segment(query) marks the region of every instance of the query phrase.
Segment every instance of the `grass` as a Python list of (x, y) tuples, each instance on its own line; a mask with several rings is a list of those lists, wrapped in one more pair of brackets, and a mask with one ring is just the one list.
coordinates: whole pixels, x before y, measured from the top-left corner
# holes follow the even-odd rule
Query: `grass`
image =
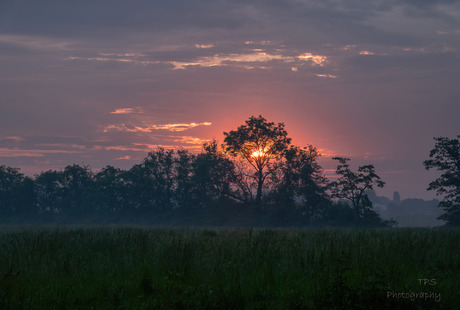
[[(122, 227), (88, 228), (63, 227), (59, 228), (4, 228), (0, 230), (0, 309), (457, 309), (460, 305), (460, 231), (451, 229), (396, 229), (374, 230), (355, 229), (269, 230), (235, 229), (228, 230), (196, 229), (161, 229)], [(432, 298), (390, 298), (386, 292), (433, 293)], [(436, 285), (423, 285), (417, 279), (435, 279)]]

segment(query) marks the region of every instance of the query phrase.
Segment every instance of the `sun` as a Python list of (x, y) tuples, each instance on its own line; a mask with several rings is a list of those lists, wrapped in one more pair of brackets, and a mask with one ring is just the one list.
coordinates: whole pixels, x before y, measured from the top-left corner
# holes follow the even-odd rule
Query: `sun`
[(251, 157), (259, 158), (262, 157), (266, 156), (266, 153), (264, 151), (260, 150), (258, 150), (254, 151), (251, 155)]

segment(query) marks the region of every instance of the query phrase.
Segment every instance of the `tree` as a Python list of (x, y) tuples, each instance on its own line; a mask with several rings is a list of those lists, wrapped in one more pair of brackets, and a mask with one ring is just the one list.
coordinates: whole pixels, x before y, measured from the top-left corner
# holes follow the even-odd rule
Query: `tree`
[(198, 205), (207, 205), (209, 202), (218, 200), (234, 198), (239, 199), (231, 188), (232, 183), (234, 183), (236, 178), (235, 173), (235, 167), (233, 162), (219, 150), (217, 142), (215, 140), (203, 145), (203, 151), (195, 157), (193, 164), (193, 168), (192, 183), (194, 184), (193, 195), (194, 202)]
[(268, 121), (260, 115), (257, 117), (251, 116), (245, 125), (239, 126), (236, 131), (224, 132), (225, 137), (224, 142), (224, 148), (231, 156), (240, 158), (247, 162), (255, 171), (253, 178), (257, 185), (256, 204), (257, 208), (261, 206), (262, 191), (265, 180), (270, 173), (270, 162), (273, 160), (279, 160), (285, 152), (290, 144), (291, 139), (287, 137), (287, 133), (284, 129), (284, 124), (280, 123), (276, 124)]
[(20, 183), (16, 185), (14, 196), (14, 201), (13, 203), (15, 207), (15, 211), (19, 217), (28, 218), (33, 217), (37, 215), (36, 200), (36, 195), (34, 189), (34, 181), (32, 178), (25, 176)]
[[(142, 182), (142, 190), (148, 190), (144, 193), (141, 193), (144, 197), (149, 205), (154, 207), (158, 211), (167, 211), (173, 208), (173, 199), (175, 187), (174, 180), (174, 150), (166, 150), (162, 148), (158, 148), (157, 150), (150, 152), (141, 164), (137, 165), (137, 169), (130, 169), (140, 177), (140, 182)], [(139, 184), (135, 182), (135, 187)]]
[(175, 199), (179, 207), (190, 207), (192, 203), (190, 198), (193, 186), (192, 179), (193, 167), (193, 163), (195, 159), (194, 155), (189, 153), (189, 151), (185, 150), (179, 150), (175, 153), (178, 155), (174, 158), (175, 172), (174, 177), (176, 185), (175, 190)]
[(63, 204), (63, 171), (56, 171), (50, 170), (35, 176), (35, 190), (37, 197), (37, 205), (39, 213), (47, 213), (56, 214), (62, 212)]
[(62, 186), (64, 202), (64, 206), (71, 215), (85, 215), (88, 211), (93, 210), (94, 204), (94, 195), (96, 194), (94, 190), (94, 176), (92, 171), (88, 165), (81, 166), (77, 164), (65, 166), (62, 176)]
[(322, 173), (322, 167), (317, 163), (317, 159), (320, 155), (316, 148), (310, 145), (304, 148), (291, 145), (289, 149), (285, 152), (283, 160), (273, 166), (273, 172), (270, 178), (272, 183), (274, 200), (276, 205), (281, 206), (288, 212), (297, 209), (303, 217), (307, 219), (310, 223), (322, 217), (321, 213), (325, 207), (330, 203), (326, 192), (327, 180)]
[(378, 187), (383, 187), (385, 183), (381, 179), (375, 172), (375, 169), (373, 165), (366, 165), (358, 167), (358, 171), (356, 172), (351, 171), (349, 164), (350, 159), (342, 157), (335, 157), (332, 159), (339, 161), (336, 171), (336, 174), (340, 176), (337, 181), (331, 183), (330, 185), (332, 193), (332, 197), (348, 200), (352, 205), (352, 207), (359, 218), (363, 218), (367, 215), (371, 215), (373, 211), (372, 208), (372, 203), (366, 194), (366, 191), (373, 190), (374, 184)]
[(17, 205), (18, 190), (21, 186), (24, 180), (24, 175), (21, 173), (19, 168), (13, 168), (5, 165), (1, 165), (0, 168), (0, 214), (11, 214), (16, 211)]
[(427, 190), (435, 190), (437, 195), (443, 196), (443, 200), (439, 203), (439, 207), (443, 208), (445, 212), (438, 218), (445, 221), (448, 226), (460, 226), (460, 134), (457, 138), (451, 139), (444, 137), (433, 138), (436, 141), (434, 149), (430, 151), (429, 160), (424, 161), (424, 165), (427, 170), (434, 169), (443, 173), (438, 178), (430, 183)]
[(297, 186), (297, 194), (301, 201), (301, 210), (311, 223), (312, 222), (321, 218), (324, 207), (329, 204), (329, 199), (326, 190), (329, 181), (324, 177), (322, 167), (318, 164), (317, 159), (320, 155), (316, 148), (311, 145), (305, 148), (299, 148), (292, 150), (295, 151), (294, 162), (297, 167), (299, 182)]
[(123, 193), (126, 191), (123, 176), (125, 172), (118, 168), (113, 167), (108, 165), (100, 170), (95, 176), (95, 187), (97, 191), (98, 195), (95, 197), (97, 202), (96, 209), (114, 212), (120, 211), (125, 208), (127, 203), (124, 196), (127, 196)]

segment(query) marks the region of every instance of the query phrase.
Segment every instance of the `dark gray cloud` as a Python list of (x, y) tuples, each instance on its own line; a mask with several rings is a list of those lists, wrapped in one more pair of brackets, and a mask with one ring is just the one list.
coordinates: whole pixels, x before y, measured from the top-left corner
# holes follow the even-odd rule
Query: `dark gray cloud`
[(401, 11), (402, 17), (417, 19), (422, 23), (434, 19), (442, 24), (458, 26), (458, 16), (452, 13), (451, 7), (458, 10), (458, 3), (446, 1), (429, 2), (377, 1), (253, 1), (215, 1), (207, 0), (190, 2), (181, 0), (169, 1), (68, 1), (50, 0), (37, 2), (20, 0), (3, 4), (0, 22), (0, 29), (3, 33), (53, 36), (59, 38), (86, 39), (99, 41), (102, 35), (106, 44), (115, 44), (107, 40), (122, 40), (123, 43), (136, 41), (141, 37), (154, 39), (174, 35), (179, 39), (206, 37), (214, 40), (254, 36), (276, 36), (280, 41), (284, 37), (289, 41), (292, 34), (299, 38), (305, 33), (313, 43), (329, 40), (331, 35), (335, 39), (361, 40), (374, 42), (380, 39), (384, 43), (389, 41), (408, 38), (397, 31), (389, 32), (377, 27), (371, 27), (368, 22), (382, 14)]

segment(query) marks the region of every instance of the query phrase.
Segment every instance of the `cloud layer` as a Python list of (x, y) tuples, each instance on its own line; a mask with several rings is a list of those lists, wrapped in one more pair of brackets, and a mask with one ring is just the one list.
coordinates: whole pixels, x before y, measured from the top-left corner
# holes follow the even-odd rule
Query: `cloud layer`
[(460, 62), (460, 4), (455, 1), (363, 0), (213, 1), (209, 0), (187, 1), (70, 1), (47, 0), (37, 2), (18, 0), (0, 3), (0, 163), (21, 167), (29, 174), (84, 161), (97, 169), (109, 163), (126, 168), (142, 159), (149, 150), (158, 147), (199, 149), (200, 144), (214, 138), (222, 140), (222, 132), (234, 129), (250, 116), (261, 114), (274, 122), (284, 122), (295, 143), (302, 145), (312, 144), (323, 150), (325, 169), (334, 169), (328, 158), (334, 155), (352, 156), (357, 163), (373, 162), (386, 179), (388, 195), (395, 189), (413, 196), (432, 197), (424, 191), (431, 177), (424, 171), (421, 162), (427, 157), (435, 136), (454, 136), (458, 134)]

